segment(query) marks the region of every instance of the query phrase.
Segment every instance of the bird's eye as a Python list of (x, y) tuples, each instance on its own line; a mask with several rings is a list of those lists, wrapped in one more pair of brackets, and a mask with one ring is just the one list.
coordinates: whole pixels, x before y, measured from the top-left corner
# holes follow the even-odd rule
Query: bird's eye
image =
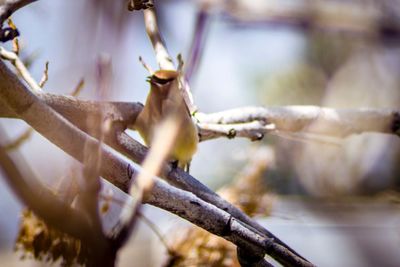
[(147, 81), (152, 82), (150, 83), (155, 83), (159, 84), (164, 85), (174, 80), (175, 79), (174, 77), (166, 79), (164, 79), (160, 78), (155, 75), (151, 75), (153, 76), (148, 77)]

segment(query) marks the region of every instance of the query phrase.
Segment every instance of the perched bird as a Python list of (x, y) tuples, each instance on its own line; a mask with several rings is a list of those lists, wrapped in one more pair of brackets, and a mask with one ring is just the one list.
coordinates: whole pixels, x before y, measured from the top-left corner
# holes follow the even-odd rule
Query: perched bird
[(171, 70), (158, 70), (147, 80), (151, 86), (150, 91), (148, 95), (143, 109), (137, 118), (134, 126), (144, 140), (147, 146), (151, 146), (152, 140), (154, 136), (154, 132), (158, 124), (169, 115), (174, 114), (180, 126), (180, 129), (171, 153), (171, 158), (179, 167), (188, 171), (193, 154), (197, 151), (198, 137), (197, 128), (191, 117), (190, 113), (179, 90), (179, 72)]

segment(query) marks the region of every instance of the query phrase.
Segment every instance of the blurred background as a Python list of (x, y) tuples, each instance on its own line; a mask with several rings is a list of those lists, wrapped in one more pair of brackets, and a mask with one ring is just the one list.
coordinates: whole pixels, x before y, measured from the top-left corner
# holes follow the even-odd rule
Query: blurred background
[[(338, 108), (378, 107), (400, 109), (400, 1), (283, 0), (181, 1), (156, 1), (161, 31), (172, 56), (182, 53), (184, 60), (189, 58), (199, 12), (204, 15), (203, 36), (197, 67), (191, 77), (191, 86), (196, 104), (201, 112), (214, 112), (242, 106), (317, 105)], [(302, 255), (318, 266), (400, 266), (400, 194), (400, 138), (388, 135), (367, 133), (340, 140), (340, 146), (313, 141), (291, 140), (276, 136), (267, 136), (260, 142), (237, 139), (220, 139), (201, 143), (191, 166), (191, 174), (215, 190), (223, 187), (223, 194), (232, 201), (253, 205), (252, 213), (270, 230)], [(86, 83), (79, 97), (86, 99), (96, 99), (96, 63), (100, 55), (109, 55), (112, 61), (113, 82), (111, 91), (107, 93), (108, 100), (144, 102), (149, 86), (145, 81), (148, 74), (138, 60), (139, 55), (155, 69), (156, 63), (153, 51), (144, 29), (142, 12), (128, 12), (124, 1), (51, 1), (41, 0), (20, 10), (12, 17), (20, 32), (21, 58), (31, 62), (30, 71), (38, 82), (43, 74), (45, 62), (49, 61), (49, 80), (43, 90), (58, 94), (69, 94), (83, 77)], [(75, 161), (35, 132), (18, 150), (28, 161), (45, 183), (53, 187), (76, 166)], [(0, 207), (4, 214), (0, 218), (0, 258), (10, 266), (41, 266), (45, 263), (26, 260), (20, 261), (20, 254), (13, 252), (14, 243), (18, 230), (21, 204), (5, 184), (4, 179), (0, 179)], [(146, 223), (141, 223), (129, 244), (120, 254), (119, 266), (160, 266), (166, 259), (166, 249)], [(178, 218), (158, 209), (145, 206), (146, 217), (155, 222), (171, 245), (179, 243), (173, 233), (189, 225)], [(1, 126), (6, 129), (10, 141), (16, 138), (29, 127), (18, 120), (1, 119)], [(247, 187), (251, 182), (240, 182), (241, 177), (257, 177), (257, 185), (262, 185), (255, 199), (247, 199), (256, 187)], [(182, 266), (231, 266), (230, 262), (210, 264), (182, 263)], [(110, 211), (105, 217), (110, 221), (117, 216)], [(249, 175), (251, 165), (258, 170)], [(264, 156), (259, 162), (256, 155)]]

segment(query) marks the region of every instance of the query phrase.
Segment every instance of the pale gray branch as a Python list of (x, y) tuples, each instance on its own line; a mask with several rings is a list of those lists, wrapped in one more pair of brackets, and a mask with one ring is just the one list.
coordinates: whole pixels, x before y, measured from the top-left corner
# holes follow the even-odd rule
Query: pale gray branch
[(198, 122), (197, 124), (199, 128), (200, 141), (203, 141), (213, 139), (220, 137), (225, 137), (229, 138), (242, 137), (248, 138), (253, 141), (261, 140), (264, 136), (266, 134), (276, 129), (273, 124), (266, 124), (259, 121), (252, 121), (247, 123), (227, 124), (205, 123)]
[[(36, 82), (27, 69), (16, 53), (9, 51), (8, 51), (2, 47), (0, 47), (0, 57), (11, 62), (14, 66), (21, 76), (29, 86), (34, 93), (38, 93), (42, 91), (41, 86)], [(45, 82), (44, 80), (43, 84), (43, 86)]]
[[(28, 123), (36, 130), (73, 157), (82, 162), (83, 158), (82, 148), (86, 142), (92, 146), (97, 146), (99, 142), (78, 129), (73, 125), (39, 99), (23, 86), (12, 72), (8, 70), (4, 63), (0, 61), (0, 100), (5, 104), (20, 118), (24, 120)], [(223, 204), (213, 208), (218, 210), (221, 205), (225, 207), (222, 212), (228, 212), (232, 211), (233, 216), (239, 220), (243, 219), (242, 226), (247, 229), (245, 233), (250, 233), (257, 236), (270, 237), (272, 234), (260, 226), (257, 227), (265, 230), (259, 232), (246, 224), (246, 219), (251, 225), (258, 225), (240, 211), (225, 201), (219, 198), (216, 194), (189, 175), (178, 169), (170, 171), (168, 177), (170, 177), (169, 181), (184, 184), (190, 189), (195, 191), (199, 188), (204, 189), (198, 193), (202, 198), (211, 199), (216, 203), (219, 201)], [(136, 171), (127, 161), (117, 156), (108, 149), (101, 147), (102, 152), (100, 157), (102, 162), (100, 171), (101, 175), (126, 192), (130, 184), (130, 179)], [(278, 239), (272, 238), (273, 241), (266, 247), (258, 247), (258, 249), (267, 253), (274, 257), (281, 262), (301, 262), (305, 266), (313, 266), (300, 257), (296, 256), (281, 244)], [(228, 239), (240, 246), (248, 245), (242, 242), (243, 239), (248, 239), (251, 245), (249, 250), (258, 245), (253, 244), (253, 237), (236, 236), (237, 234)], [(183, 213), (188, 215), (184, 217), (192, 222), (196, 222), (197, 218), (190, 218), (190, 212), (177, 207), (171, 211), (183, 217)], [(152, 204), (162, 208), (166, 204), (164, 199), (155, 197)], [(171, 189), (167, 192), (175, 192), (173, 187), (166, 184), (163, 186)], [(206, 222), (210, 228), (216, 222), (210, 221)], [(166, 196), (173, 199), (175, 196), (168, 193)], [(202, 203), (200, 199), (193, 195), (192, 196), (198, 200), (197, 203)], [(217, 234), (224, 237), (225, 233), (224, 231)], [(154, 190), (155, 186), (151, 194), (161, 193)], [(231, 215), (224, 213), (224, 218)], [(143, 152), (139, 145), (139, 153)], [(195, 184), (195, 187), (191, 186), (191, 182)], [(129, 148), (134, 148), (137, 144), (133, 143), (135, 145)], [(158, 179), (155, 183), (161, 183)], [(225, 219), (220, 218), (224, 223)], [(265, 232), (270, 234), (265, 236)]]
[[(283, 107), (252, 107), (240, 108), (209, 114), (196, 114), (200, 127), (200, 134), (203, 130), (200, 125), (216, 124), (225, 125), (229, 125), (233, 128), (238, 124), (248, 123), (258, 121), (263, 125), (273, 124), (276, 130), (286, 132), (300, 132), (330, 136), (343, 138), (353, 134), (358, 134), (368, 132), (374, 132), (392, 134), (398, 134), (399, 126), (399, 118), (400, 110), (371, 108), (349, 109), (337, 109), (314, 106), (287, 106)], [(263, 129), (259, 128), (262, 134)], [(208, 130), (205, 127), (204, 131)]]
[[(164, 69), (175, 70), (175, 67), (171, 58), (168, 52), (164, 41), (160, 33), (157, 21), (157, 19), (154, 6), (143, 11), (146, 30), (147, 34), (149, 37), (155, 53), (156, 55), (156, 59), (160, 69)], [(154, 1), (150, 1), (151, 3)]]

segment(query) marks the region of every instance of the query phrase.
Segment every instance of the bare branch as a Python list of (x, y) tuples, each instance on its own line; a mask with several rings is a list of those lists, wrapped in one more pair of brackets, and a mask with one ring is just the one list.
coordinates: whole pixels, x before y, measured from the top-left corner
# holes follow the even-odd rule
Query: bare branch
[[(103, 253), (102, 249), (108, 245), (108, 241), (102, 229), (102, 223), (98, 209), (99, 193), (101, 189), (100, 177), (101, 155), (102, 151), (101, 148), (107, 126), (107, 121), (104, 120), (104, 116), (102, 110), (100, 110), (99, 116), (87, 116), (88, 133), (92, 136), (96, 137), (99, 141), (95, 145), (91, 145), (88, 138), (86, 141), (84, 147), (84, 166), (83, 171), (84, 177), (82, 190), (79, 195), (79, 199), (82, 204), (84, 210), (87, 214), (92, 222), (93, 230), (98, 236), (100, 243), (93, 249), (99, 253)], [(109, 77), (110, 67), (108, 61), (99, 61), (98, 67), (99, 71), (99, 75), (98, 80), (100, 91), (105, 91), (109, 89)]]
[[(58, 113), (41, 101), (23, 86), (15, 75), (7, 68), (3, 62), (0, 62), (0, 101), (5, 105), (22, 119), (32, 126), (35, 130), (43, 135), (52, 142), (58, 146), (63, 147), (63, 150), (72, 155), (82, 162), (83, 160), (83, 146), (86, 142), (92, 146), (96, 146), (98, 141), (78, 129)], [(102, 147), (102, 162), (109, 162), (109, 165), (102, 165), (102, 175), (106, 174), (110, 180), (118, 186), (124, 188), (130, 180), (126, 172), (129, 165), (115, 159), (110, 151)], [(115, 169), (120, 169), (124, 176), (115, 175)]]
[(196, 114), (196, 118), (200, 121), (200, 126), (202, 123), (211, 124), (232, 125), (257, 121), (267, 124), (274, 124), (276, 129), (285, 132), (300, 132), (324, 135), (344, 138), (352, 134), (358, 134), (366, 132), (378, 132), (382, 133), (395, 134), (399, 130), (395, 126), (400, 110), (364, 108), (365, 109), (337, 109), (312, 106), (288, 106), (284, 107), (250, 107), (234, 109), (211, 114), (204, 114), (200, 113)]
[(45, 68), (43, 72), (43, 75), (39, 83), (39, 87), (42, 88), (43, 88), (45, 84), (48, 80), (48, 75), (49, 61), (46, 61), (45, 66)]
[(2, 47), (0, 47), (0, 57), (7, 60), (11, 62), (17, 70), (21, 76), (29, 86), (34, 93), (38, 93), (42, 91), (41, 87), (40, 86), (34, 79), (29, 72), (22, 61), (19, 59), (18, 55), (13, 52), (8, 51)]
[[(19, 42), (17, 36), (15, 36), (12, 41), (12, 51), (17, 55), (19, 55), (20, 49)], [(13, 22), (11, 18), (10, 17), (7, 21), (11, 29), (18, 33), (17, 27), (16, 26)]]
[(185, 77), (189, 81), (191, 80), (199, 65), (201, 59), (201, 55), (204, 49), (207, 30), (208, 23), (209, 21), (210, 15), (208, 11), (208, 4), (203, 4), (197, 14), (195, 27), (192, 41), (188, 59), (186, 65)]
[(71, 94), (71, 96), (77, 97), (79, 95), (85, 84), (85, 82), (83, 78), (81, 78), (78, 83), (72, 91)]
[[(85, 142), (90, 142), (94, 147), (98, 142), (76, 128), (45, 104), (41, 101), (38, 101), (37, 97), (24, 88), (15, 75), (7, 69), (3, 62), (0, 62), (0, 99), (9, 106), (10, 109), (22, 119), (29, 123), (32, 127), (48, 139), (81, 162), (83, 161), (82, 148)], [(221, 210), (227, 211), (244, 223), (241, 223), (242, 227), (247, 227), (246, 222), (268, 236), (273, 236), (273, 235), (246, 216), (239, 210), (220, 198), (212, 191), (192, 177), (186, 173), (179, 169), (172, 169), (170, 165), (166, 170), (170, 170), (168, 175), (169, 181), (196, 192), (203, 198), (211, 203), (217, 203), (219, 207), (224, 207)], [(130, 164), (121, 158), (117, 157), (105, 148), (102, 148), (101, 159), (103, 163), (100, 170), (101, 175), (126, 192), (129, 186), (131, 176), (136, 172)], [(278, 243), (284, 244), (278, 239), (273, 238), (265, 252), (267, 252), (274, 257), (283, 262), (298, 261), (305, 262), (300, 257), (296, 256), (286, 248)], [(161, 189), (166, 187), (172, 189), (167, 191), (168, 198), (176, 198), (169, 193), (177, 192), (172, 187), (157, 181), (150, 195), (161, 194), (159, 191), (155, 192), (156, 187)], [(129, 149), (137, 147), (139, 151), (135, 151), (133, 156), (140, 160), (144, 151), (144, 148), (134, 143)], [(162, 208), (165, 203), (165, 199), (156, 197), (152, 199), (152, 204)], [(181, 216), (186, 212), (178, 209), (172, 209), (171, 211)], [(231, 239), (238, 245), (243, 246), (247, 243), (242, 244), (240, 239)], [(252, 233), (258, 235), (252, 227), (246, 229)], [(185, 192), (189, 195), (197, 199), (193, 194)], [(35, 114), (41, 114), (40, 120)], [(211, 221), (206, 221), (204, 223), (214, 223)], [(158, 184), (162, 184), (162, 187), (157, 187)], [(215, 205), (213, 209), (219, 210)], [(120, 134), (119, 137), (124, 136)], [(192, 203), (190, 205), (197, 205)]]
[(154, 73), (154, 72), (150, 65), (149, 65), (145, 62), (141, 56), (139, 56), (139, 61), (143, 66), (149, 73), (151, 75), (155, 74)]
[(3, 22), (9, 17), (16, 11), (20, 8), (31, 3), (37, 1), (35, 0), (2, 0), (0, 3), (0, 40), (1, 42), (5, 42), (11, 40), (16, 40), (13, 44), (18, 44), (18, 42), (15, 38), (19, 35), (19, 31), (13, 26), (15, 25), (9, 25), (11, 26), (7, 28), (3, 28)]
[(21, 8), (27, 5), (36, 1), (38, 0), (2, 0), (0, 4), (0, 25), (10, 16), (16, 11), (20, 8)]
[(14, 140), (4, 145), (5, 152), (6, 151), (10, 151), (14, 150), (18, 148), (31, 137), (34, 131), (33, 129), (29, 127), (28, 129), (27, 129)]
[[(78, 211), (71, 208), (56, 197), (50, 190), (43, 186), (24, 162), (23, 158), (19, 156), (19, 162), (25, 165), (25, 169), (29, 174), (29, 179), (23, 177), (17, 166), (11, 158), (7, 154), (4, 148), (0, 144), (0, 164), (5, 176), (6, 180), (9, 185), (25, 205), (29, 206), (36, 214), (48, 222), (52, 226), (58, 229), (86, 242), (90, 242), (93, 237), (93, 233), (90, 224), (85, 218), (83, 214)], [(4, 137), (6, 135), (0, 130), (0, 136)], [(64, 220), (67, 216), (68, 221)], [(1, 140), (3, 144), (5, 140)]]
[[(272, 247), (272, 251), (277, 251), (277, 257), (286, 257), (286, 252), (282, 252), (279, 246), (284, 246), (287, 250), (292, 252), (301, 258), (297, 253), (266, 229), (250, 218), (239, 209), (220, 197), (220, 196), (186, 172), (169, 164), (170, 165), (165, 166), (162, 176), (167, 182), (181, 189), (192, 193), (206, 202), (216, 206), (220, 209), (228, 212), (232, 216), (255, 229), (267, 237), (273, 238), (278, 247)], [(117, 132), (114, 137), (107, 140), (108, 144), (135, 162), (142, 162), (147, 152), (147, 148), (142, 145), (125, 133), (121, 132)]]
[[(104, 114), (104, 118), (118, 124), (122, 125), (124, 129), (133, 124), (136, 119), (136, 117), (142, 109), (143, 105), (140, 103), (116, 102), (107, 102), (95, 101), (81, 100), (71, 96), (57, 95), (43, 92), (37, 95), (42, 101), (72, 122), (79, 128), (87, 132), (88, 130), (86, 117), (96, 117), (100, 116), (102, 111)], [(18, 118), (18, 115), (5, 105), (0, 105), (0, 117), (7, 118)]]
[[(157, 19), (154, 6), (150, 8), (143, 11), (146, 30), (156, 55), (156, 59), (160, 69), (164, 69), (175, 70), (175, 68), (172, 59), (169, 54), (166, 47), (165, 43), (160, 33), (158, 26)], [(151, 3), (154, 1), (150, 1)]]
[(201, 200), (191, 193), (174, 187), (171, 187), (164, 183), (156, 181), (153, 188), (153, 193), (147, 196), (146, 202), (176, 214), (212, 233), (222, 236), (226, 239), (247, 250), (252, 251), (253, 254), (264, 255), (267, 250), (272, 257), (280, 258), (277, 260), (285, 266), (313, 266), (312, 264), (296, 256), (281, 245), (277, 245), (274, 239), (266, 237), (258, 232), (250, 230), (241, 222), (226, 212), (205, 201)]
[(252, 122), (232, 124), (217, 124), (199, 123), (197, 124), (200, 130), (200, 141), (203, 141), (213, 139), (220, 137), (226, 137), (230, 139), (237, 137), (243, 137), (248, 138), (253, 141), (261, 140), (265, 134), (271, 132), (275, 130), (275, 124), (265, 124), (259, 121), (252, 121)]

